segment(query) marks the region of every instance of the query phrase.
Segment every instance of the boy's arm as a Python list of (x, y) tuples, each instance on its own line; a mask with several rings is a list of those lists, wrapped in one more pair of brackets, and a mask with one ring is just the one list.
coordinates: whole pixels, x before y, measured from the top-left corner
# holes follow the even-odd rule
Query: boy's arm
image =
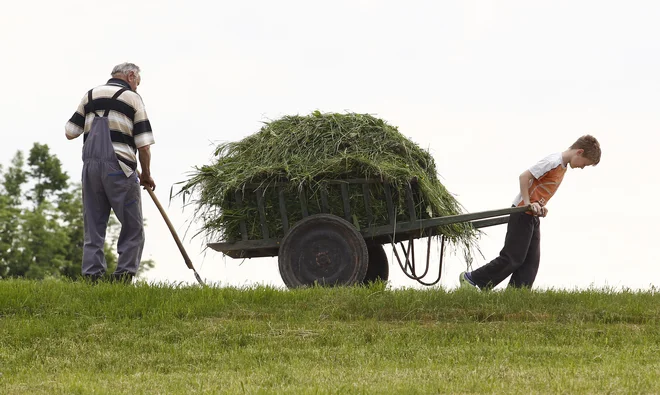
[(529, 206), (530, 204), (529, 187), (531, 182), (534, 178), (530, 171), (526, 170), (521, 174), (519, 178), (520, 185), (520, 192), (525, 206)]
[(546, 212), (544, 210), (538, 202), (530, 202), (529, 190), (529, 186), (534, 179), (534, 177), (530, 171), (526, 170), (521, 174), (519, 178), (520, 188), (520, 192), (525, 206), (529, 206), (531, 203), (533, 215), (540, 215), (545, 216)]

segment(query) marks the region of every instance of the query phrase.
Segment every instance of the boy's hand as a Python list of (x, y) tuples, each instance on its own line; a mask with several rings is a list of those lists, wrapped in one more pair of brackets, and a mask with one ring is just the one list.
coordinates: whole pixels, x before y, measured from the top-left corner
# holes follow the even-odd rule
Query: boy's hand
[(544, 217), (547, 215), (548, 211), (546, 207), (540, 205), (537, 201), (531, 204), (531, 206), (533, 215), (537, 216)]

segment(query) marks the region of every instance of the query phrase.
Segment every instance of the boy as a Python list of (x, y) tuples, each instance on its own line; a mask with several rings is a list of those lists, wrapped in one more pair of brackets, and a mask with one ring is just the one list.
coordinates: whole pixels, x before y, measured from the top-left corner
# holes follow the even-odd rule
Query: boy
[(566, 151), (549, 155), (520, 175), (520, 192), (514, 201), (513, 206), (531, 206), (531, 211), (511, 214), (509, 219), (505, 243), (498, 257), (487, 264), (471, 272), (464, 272), (459, 275), (460, 287), (476, 287), (480, 289), (491, 289), (511, 275), (509, 287), (532, 287), (538, 270), (540, 259), (540, 224), (539, 217), (545, 217), (548, 211), (545, 206), (560, 185), (568, 166), (582, 169), (587, 166), (594, 166), (599, 163), (601, 155), (600, 143), (590, 134), (581, 137)]

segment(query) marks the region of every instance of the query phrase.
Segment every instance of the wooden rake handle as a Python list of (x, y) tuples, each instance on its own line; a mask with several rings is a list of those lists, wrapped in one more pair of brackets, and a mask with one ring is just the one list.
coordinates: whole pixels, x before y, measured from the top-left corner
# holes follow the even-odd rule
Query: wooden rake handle
[(192, 264), (192, 262), (187, 253), (174, 227), (161, 204), (153, 191), (150, 187), (145, 186), (145, 188), (157, 207), (162, 216), (166, 223), (179, 249), (188, 268), (192, 270), (195, 270)]
[(197, 272), (192, 264), (192, 262), (187, 253), (175, 229), (161, 204), (152, 189), (148, 186), (144, 186), (153, 201), (157, 207), (168, 227), (181, 253), (186, 264), (189, 269), (193, 270), (196, 279), (200, 285), (205, 286), (206, 285)]

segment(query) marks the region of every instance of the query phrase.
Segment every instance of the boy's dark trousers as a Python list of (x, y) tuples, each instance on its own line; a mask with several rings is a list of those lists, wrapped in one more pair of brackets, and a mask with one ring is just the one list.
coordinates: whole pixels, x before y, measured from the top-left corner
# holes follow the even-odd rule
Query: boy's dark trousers
[(470, 275), (473, 281), (479, 288), (486, 289), (494, 287), (511, 275), (509, 287), (532, 287), (537, 273), (540, 260), (540, 222), (538, 217), (523, 213), (510, 214), (504, 246), (498, 257), (487, 264), (471, 272)]

